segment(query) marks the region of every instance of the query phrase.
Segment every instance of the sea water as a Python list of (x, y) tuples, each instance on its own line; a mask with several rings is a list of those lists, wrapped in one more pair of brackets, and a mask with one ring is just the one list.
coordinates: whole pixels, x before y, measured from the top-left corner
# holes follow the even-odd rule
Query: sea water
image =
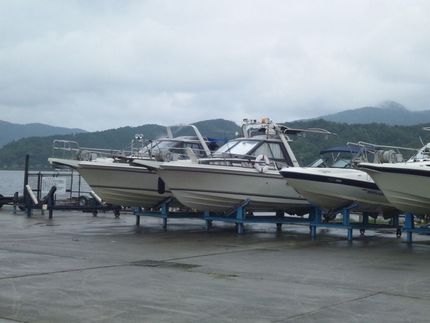
[[(84, 195), (91, 191), (91, 189), (81, 176), (76, 172), (71, 173), (69, 172), (54, 172), (50, 171), (44, 172), (40, 172), (41, 175), (38, 176), (38, 172), (30, 171), (28, 183), (33, 190), (36, 190), (38, 186), (38, 179), (39, 177), (43, 178), (52, 177), (64, 178), (67, 191), (66, 195), (70, 195), (70, 190), (72, 190), (73, 195), (80, 194)], [(0, 170), (0, 194), (4, 196), (13, 196), (16, 191), (21, 195), (23, 194), (24, 182), (24, 171), (12, 171)], [(42, 192), (43, 194), (48, 192)]]
[(21, 195), (23, 190), (24, 176), (24, 171), (7, 171), (1, 170), (0, 173), (0, 194), (4, 196), (12, 196), (15, 192), (19, 192)]

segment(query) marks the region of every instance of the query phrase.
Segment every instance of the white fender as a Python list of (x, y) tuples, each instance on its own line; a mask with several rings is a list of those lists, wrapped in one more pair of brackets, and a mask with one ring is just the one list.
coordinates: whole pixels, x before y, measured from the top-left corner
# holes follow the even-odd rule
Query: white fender
[[(266, 155), (261, 154), (257, 156), (255, 160), (254, 167), (258, 172), (263, 173), (267, 172), (269, 168), (270, 162), (270, 161), (267, 155)], [(265, 164), (261, 165), (261, 163), (263, 160)]]

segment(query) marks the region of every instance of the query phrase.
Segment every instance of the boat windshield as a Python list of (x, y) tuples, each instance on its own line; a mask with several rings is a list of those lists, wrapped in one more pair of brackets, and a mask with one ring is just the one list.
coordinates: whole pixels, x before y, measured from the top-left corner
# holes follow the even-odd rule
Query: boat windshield
[(176, 146), (177, 142), (178, 141), (160, 141), (157, 146), (157, 148), (162, 149), (166, 149), (171, 148), (175, 146)]
[(151, 141), (143, 147), (140, 149), (138, 154), (141, 156), (149, 155), (149, 152), (156, 147), (159, 143), (159, 141), (157, 140), (153, 141)]
[(247, 155), (253, 148), (259, 144), (259, 141), (243, 140), (236, 140), (228, 142), (219, 148), (214, 154), (216, 156), (223, 156), (227, 154), (230, 155)]
[(168, 150), (174, 147), (177, 143), (177, 141), (169, 140), (154, 140), (139, 150), (139, 156), (146, 157), (157, 152)]
[(350, 147), (334, 147), (325, 149), (320, 152), (321, 156), (320, 158), (308, 165), (308, 167), (315, 167), (324, 168), (328, 167), (333, 168), (349, 168), (353, 167), (353, 164), (359, 161), (367, 161), (366, 155), (364, 154), (365, 150), (361, 150), (354, 147)]
[(338, 160), (334, 162), (331, 166), (333, 168), (351, 168), (351, 160), (345, 159), (338, 159)]

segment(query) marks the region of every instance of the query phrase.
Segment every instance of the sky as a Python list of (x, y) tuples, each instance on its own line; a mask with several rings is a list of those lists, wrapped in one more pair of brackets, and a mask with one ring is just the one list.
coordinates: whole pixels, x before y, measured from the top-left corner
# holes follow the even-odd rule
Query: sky
[(430, 1), (364, 0), (311, 0), (180, 0), (93, 1), (79, 0), (1, 0), (0, 8), (0, 120), (18, 123), (37, 122), (92, 131), (154, 123), (165, 125), (183, 124), (217, 118), (239, 122), (244, 118), (269, 117), (278, 122), (314, 117), (347, 109), (377, 105), (387, 100), (399, 102), (411, 110), (430, 110)]

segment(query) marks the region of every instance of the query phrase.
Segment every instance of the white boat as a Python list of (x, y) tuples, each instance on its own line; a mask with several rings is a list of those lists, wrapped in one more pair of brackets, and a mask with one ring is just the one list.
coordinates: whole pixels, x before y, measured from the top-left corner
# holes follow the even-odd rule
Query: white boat
[[(366, 146), (351, 144), (345, 147), (339, 147), (322, 151), (322, 153), (330, 152), (339, 154), (344, 153), (350, 153), (353, 157), (345, 158), (336, 158), (332, 164), (327, 165), (323, 163), (321, 159), (311, 167), (283, 168), (280, 172), (286, 179), (289, 185), (293, 187), (309, 201), (314, 205), (319, 207), (328, 214), (334, 214), (347, 207), (359, 212), (366, 212), (377, 214), (382, 212), (385, 217), (389, 217), (399, 213), (397, 209), (387, 200), (382, 192), (366, 172), (353, 168), (354, 164), (368, 159)], [(385, 151), (378, 150), (376, 155), (388, 159), (399, 158), (399, 155), (392, 151)]]
[(139, 156), (120, 154), (112, 158), (98, 157), (88, 149), (84, 149), (88, 152), (86, 156), (93, 156), (94, 159), (76, 161), (71, 159), (49, 158), (50, 163), (57, 166), (60, 165), (72, 167), (80, 173), (88, 184), (102, 200), (108, 203), (125, 206), (151, 208), (156, 206), (168, 198), (172, 196), (170, 191), (163, 188), (163, 192), (159, 193), (159, 186), (163, 187), (163, 183), (160, 185), (159, 176), (156, 171), (140, 166), (130, 165), (129, 162), (134, 159), (144, 160), (155, 165), (171, 160), (177, 160), (182, 158), (186, 158), (185, 149), (190, 148), (195, 155), (205, 156), (210, 153), (208, 146), (196, 127), (192, 126), (198, 136), (185, 136), (174, 138), (164, 138), (156, 140), (141, 148)]
[(158, 181), (159, 177), (156, 172), (141, 167), (131, 166), (127, 163), (121, 162), (106, 162), (98, 160), (92, 161), (83, 161), (79, 163), (78, 171), (89, 185), (103, 201), (111, 204), (124, 206), (149, 208), (154, 207), (172, 195), (166, 190), (162, 195), (158, 191)]
[(361, 163), (357, 166), (370, 175), (389, 201), (399, 209), (404, 212), (408, 212), (418, 215), (430, 215), (430, 144), (426, 144), (413, 158), (404, 163), (384, 164), (377, 164)]
[(80, 147), (76, 141), (66, 140), (59, 140), (57, 139), (53, 141), (53, 147), (54, 155), (59, 155), (62, 157), (52, 157), (48, 158), (48, 161), (53, 167), (61, 169), (60, 168), (77, 170), (81, 161), (86, 160), (103, 160), (107, 162), (112, 162), (115, 160), (111, 156), (124, 154), (123, 152), (116, 150), (106, 149), (92, 148), (88, 148)]
[(372, 179), (365, 172), (354, 169), (314, 168), (299, 168), (283, 168), (280, 172), (287, 180), (288, 184), (292, 186), (310, 202), (314, 205), (319, 207), (328, 213), (337, 212), (344, 208), (349, 207), (354, 208), (356, 211), (378, 213), (383, 212), (386, 217), (398, 213), (392, 205), (387, 200)]
[(244, 137), (232, 140), (227, 143), (216, 151), (211, 158), (193, 158), (187, 161), (179, 161), (161, 164), (158, 170), (160, 176), (176, 198), (185, 206), (202, 211), (227, 212), (233, 209), (245, 201), (250, 200), (247, 209), (251, 211), (283, 211), (293, 214), (302, 214), (308, 211), (309, 203), (290, 186), (286, 184), (279, 172), (283, 166), (298, 166), (298, 163), (288, 143), (289, 139), (286, 134), (307, 131), (327, 133), (326, 131), (318, 130), (289, 129), (283, 126), (276, 125), (266, 118), (260, 124), (254, 120), (250, 121), (245, 119), (242, 128), (244, 133)]
[(76, 170), (78, 168), (80, 161), (80, 160), (71, 159), (63, 158), (57, 158), (51, 157), (47, 159), (49, 160), (48, 161), (53, 167), (58, 168), (68, 168)]

